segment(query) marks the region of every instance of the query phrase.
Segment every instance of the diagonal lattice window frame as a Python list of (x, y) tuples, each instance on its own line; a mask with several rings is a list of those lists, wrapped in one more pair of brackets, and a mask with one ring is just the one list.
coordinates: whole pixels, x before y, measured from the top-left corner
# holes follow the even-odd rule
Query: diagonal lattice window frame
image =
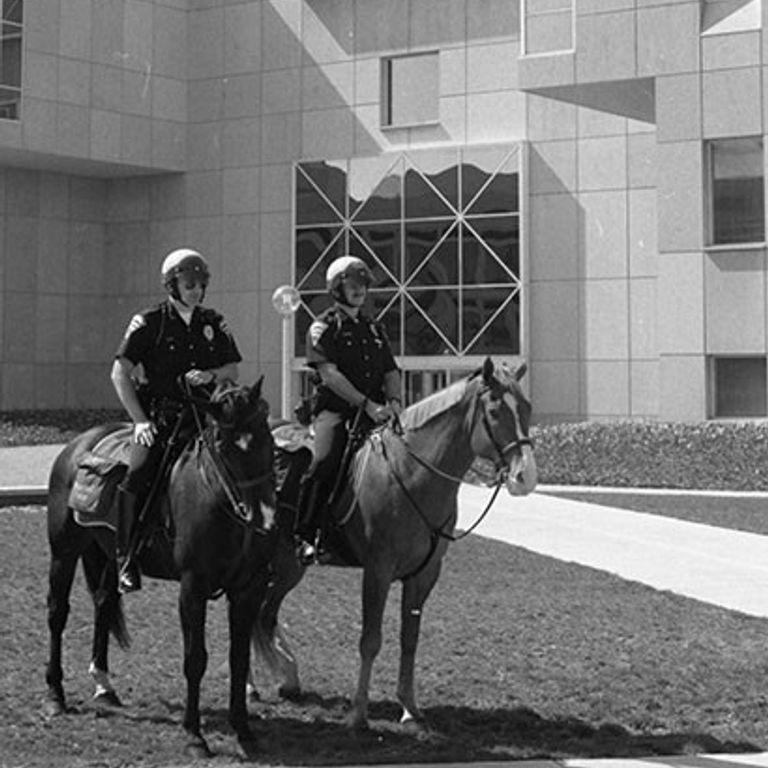
[[(361, 257), (373, 268), (376, 279), (371, 291), (378, 318), (389, 322), (395, 350), (413, 349), (413, 340), (405, 338), (409, 316), (430, 327), (430, 348), (408, 354), (454, 358), (488, 353), (519, 354), (522, 344), (519, 321), (523, 282), (520, 272), (520, 150), (516, 145), (432, 151), (408, 151), (392, 155), (336, 161), (325, 165), (322, 172), (306, 173), (302, 163), (296, 165), (296, 174), (307, 181), (336, 216), (340, 231), (298, 283), (305, 320), (296, 324), (295, 347), (299, 356), (303, 353), (305, 329), (320, 310), (323, 291), (318, 285), (319, 270), (324, 269), (331, 254), (352, 253)], [(493, 273), (492, 281), (464, 283), (467, 263), (478, 258), (487, 260), (478, 270)], [(345, 209), (342, 213), (318, 180), (322, 176), (333, 181), (334, 190), (345, 186)], [(479, 343), (506, 312), (516, 315), (503, 325), (510, 328), (508, 340), (497, 334), (492, 342)], [(316, 224), (305, 222), (300, 210), (294, 211), (296, 242)], [(477, 300), (485, 289), (500, 301)], [(463, 317), (468, 302), (475, 314), (471, 322)], [(306, 276), (315, 273), (314, 288), (308, 290)], [(425, 298), (436, 297), (434, 307), (425, 304)], [(454, 310), (455, 319), (445, 314)], [(454, 332), (446, 331), (455, 322)]]

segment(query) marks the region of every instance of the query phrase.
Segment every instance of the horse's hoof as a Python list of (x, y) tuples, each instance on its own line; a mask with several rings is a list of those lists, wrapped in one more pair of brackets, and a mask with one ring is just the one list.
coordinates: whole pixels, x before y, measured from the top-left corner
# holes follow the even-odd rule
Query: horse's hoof
[(345, 724), (347, 729), (355, 733), (366, 733), (371, 729), (367, 718), (362, 718), (351, 713), (346, 719)]
[(185, 747), (185, 751), (188, 756), (194, 760), (200, 760), (212, 757), (212, 754), (203, 736), (190, 738)]
[(65, 714), (67, 710), (64, 700), (53, 696), (48, 698), (43, 702), (42, 709), (42, 713), (44, 718), (48, 719), (60, 716)]
[(123, 707), (122, 703), (115, 691), (104, 691), (93, 696), (93, 703), (99, 706), (114, 707)]
[(300, 687), (281, 685), (278, 689), (278, 695), (285, 700), (292, 702), (301, 702), (303, 694)]
[(259, 747), (258, 740), (252, 732), (248, 731), (237, 735), (240, 757), (251, 760), (255, 758), (257, 755)]
[(400, 721), (401, 729), (405, 732), (416, 737), (420, 740), (426, 739), (430, 737), (432, 733), (426, 721), (423, 717), (411, 717), (403, 717)]

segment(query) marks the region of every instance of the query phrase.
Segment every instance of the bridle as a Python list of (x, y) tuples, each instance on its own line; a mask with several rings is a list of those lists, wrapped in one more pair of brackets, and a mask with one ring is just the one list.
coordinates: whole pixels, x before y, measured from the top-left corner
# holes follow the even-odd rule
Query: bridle
[[(517, 450), (521, 450), (523, 446), (533, 447), (533, 443), (531, 439), (525, 436), (521, 437), (518, 434), (518, 425), (516, 424), (515, 431), (516, 435), (515, 439), (503, 446), (498, 441), (493, 431), (488, 414), (486, 405), (482, 401), (482, 410), (481, 417), (487, 436), (497, 455), (497, 461), (494, 462), (494, 466), (497, 472), (497, 483), (501, 483), (505, 481), (508, 473), (506, 455), (512, 451)], [(490, 388), (487, 387), (478, 393), (477, 397), (481, 398), (482, 394)]]
[[(486, 385), (475, 394), (473, 402), (473, 410), (470, 420), (470, 434), (474, 431), (478, 410), (480, 410), (481, 416), (481, 423), (489, 440), (496, 454), (494, 465), (496, 472), (496, 480), (494, 484), (498, 489), (506, 480), (508, 473), (506, 456), (512, 451), (519, 450), (524, 446), (533, 446), (532, 440), (527, 436), (519, 437), (517, 423), (515, 430), (516, 437), (505, 445), (500, 442), (494, 433), (488, 414), (487, 407), (482, 397), (491, 388)], [(463, 477), (458, 477), (444, 472), (417, 453), (403, 440), (404, 447), (409, 456), (434, 474), (442, 478), (458, 484), (463, 483)], [(394, 430), (397, 434), (402, 435), (402, 428), (399, 424)], [(478, 409), (478, 401), (482, 406)]]
[[(251, 531), (266, 536), (270, 532), (263, 527), (254, 525), (254, 509), (243, 500), (242, 491), (263, 485), (273, 480), (273, 471), (271, 464), (267, 471), (255, 477), (244, 480), (237, 480), (233, 475), (216, 446), (213, 437), (213, 430), (204, 426), (196, 405), (192, 401), (191, 406), (197, 431), (197, 441), (200, 447), (205, 450), (211, 460), (210, 464), (216, 479), (228, 502), (225, 509), (235, 521), (245, 526)], [(215, 495), (215, 490), (202, 471), (201, 476), (211, 490)], [(222, 392), (220, 396), (230, 394), (239, 388), (233, 387)], [(244, 424), (248, 424), (257, 417), (251, 416)]]

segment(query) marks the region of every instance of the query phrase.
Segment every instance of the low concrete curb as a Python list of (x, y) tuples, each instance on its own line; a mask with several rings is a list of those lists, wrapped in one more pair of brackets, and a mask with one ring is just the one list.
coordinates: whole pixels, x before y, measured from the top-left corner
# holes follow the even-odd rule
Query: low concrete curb
[(0, 488), (0, 508), (12, 506), (37, 505), (44, 505), (47, 501), (47, 488), (36, 486), (19, 486), (15, 487), (6, 487)]

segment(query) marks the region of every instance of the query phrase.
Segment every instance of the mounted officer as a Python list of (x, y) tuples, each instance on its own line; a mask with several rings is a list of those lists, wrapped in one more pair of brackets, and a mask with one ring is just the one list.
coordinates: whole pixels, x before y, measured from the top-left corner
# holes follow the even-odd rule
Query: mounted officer
[[(168, 254), (161, 267), (161, 279), (169, 298), (155, 307), (136, 314), (130, 322), (117, 351), (111, 373), (111, 379), (119, 399), (134, 423), (128, 471), (118, 490), (117, 499), (118, 521), (116, 543), (119, 572), (118, 587), (121, 594), (141, 589), (140, 571), (136, 557), (136, 549), (141, 532), (136, 529), (143, 503), (152, 503), (147, 497), (157, 474), (168, 441), (184, 409), (179, 383), (182, 377), (189, 386), (213, 387), (218, 381), (237, 379), (241, 354), (223, 318), (217, 311), (201, 306), (211, 276), (207, 261), (198, 251), (183, 247)], [(145, 381), (138, 385), (138, 374), (142, 369)]]
[(302, 481), (298, 507), (299, 557), (304, 564), (314, 563), (322, 553), (322, 538), (326, 524), (326, 506), (333, 488), (348, 436), (347, 426), (361, 407), (368, 427), (383, 423), (401, 412), (401, 390), (400, 371), (395, 361), (383, 326), (362, 312), (373, 277), (369, 267), (359, 258), (347, 254), (335, 260), (327, 269), (326, 278), (327, 289), (334, 301), (333, 305), (314, 321), (307, 332), (306, 343), (307, 364), (316, 371), (316, 396), (314, 408), (314, 458)]

